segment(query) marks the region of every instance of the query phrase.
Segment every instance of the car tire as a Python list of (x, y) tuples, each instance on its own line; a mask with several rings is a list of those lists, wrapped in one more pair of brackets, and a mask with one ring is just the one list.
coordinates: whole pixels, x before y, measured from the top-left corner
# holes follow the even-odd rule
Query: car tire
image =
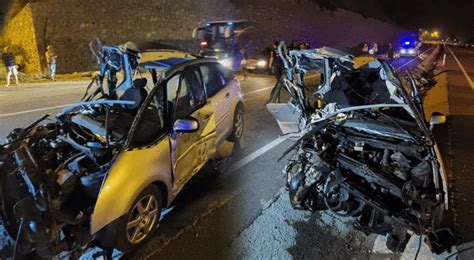
[(139, 248), (151, 238), (156, 230), (160, 217), (163, 206), (163, 201), (161, 193), (158, 187), (154, 185), (149, 185), (140, 193), (134, 201), (128, 213), (121, 217), (118, 223), (116, 235), (116, 248), (125, 254), (131, 253)]
[(229, 141), (234, 142), (238, 142), (241, 140), (243, 133), (244, 122), (243, 111), (243, 107), (241, 103), (239, 103), (236, 108), (234, 113), (232, 129), (232, 132), (228, 139)]

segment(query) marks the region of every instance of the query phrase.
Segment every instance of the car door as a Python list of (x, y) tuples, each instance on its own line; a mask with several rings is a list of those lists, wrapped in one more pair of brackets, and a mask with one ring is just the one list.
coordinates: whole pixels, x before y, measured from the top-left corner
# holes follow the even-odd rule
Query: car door
[(175, 175), (175, 183), (174, 192), (178, 192), (202, 167), (206, 163), (209, 158), (209, 154), (215, 153), (215, 145), (209, 145), (215, 142), (214, 135), (215, 137), (214, 124), (211, 120), (212, 118), (212, 108), (206, 101), (205, 93), (197, 76), (198, 74), (196, 70), (191, 68), (184, 72), (171, 77), (167, 84), (167, 92), (168, 106), (172, 107), (171, 112), (171, 116), (173, 124), (177, 119), (189, 118), (190, 116), (199, 122), (199, 127), (197, 131), (190, 133), (171, 133), (171, 147), (173, 171)]
[(230, 84), (231, 79), (225, 78), (218, 64), (214, 63), (200, 65), (200, 71), (202, 76), (202, 80), (207, 96), (209, 105), (213, 107), (216, 133), (216, 146), (223, 143), (232, 130), (232, 119), (231, 106), (232, 98), (236, 94), (232, 92), (232, 84)]

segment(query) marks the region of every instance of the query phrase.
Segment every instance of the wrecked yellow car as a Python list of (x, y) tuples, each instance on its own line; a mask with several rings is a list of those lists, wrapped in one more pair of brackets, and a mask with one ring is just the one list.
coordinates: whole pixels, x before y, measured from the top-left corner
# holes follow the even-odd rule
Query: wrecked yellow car
[[(187, 182), (207, 164), (218, 170), (231, 154), (235, 143), (239, 141), (243, 131), (243, 106), (240, 86), (232, 72), (226, 69), (215, 60), (198, 58), (192, 55), (140, 60), (142, 53), (131, 43), (120, 46), (101, 46), (94, 52), (100, 63), (100, 71), (87, 90), (82, 102), (66, 108), (56, 116), (56, 120), (45, 123), (46, 115), (25, 128), (13, 130), (7, 138), (7, 143), (0, 146), (0, 185), (1, 217), (6, 230), (15, 243), (13, 255), (35, 255), (45, 258), (50, 258), (60, 255), (79, 256), (88, 247), (97, 245), (111, 252), (115, 248), (125, 253), (135, 250), (152, 236), (160, 219), (162, 210), (168, 207)], [(157, 57), (149, 51), (146, 57)], [(154, 50), (156, 55), (161, 50)]]

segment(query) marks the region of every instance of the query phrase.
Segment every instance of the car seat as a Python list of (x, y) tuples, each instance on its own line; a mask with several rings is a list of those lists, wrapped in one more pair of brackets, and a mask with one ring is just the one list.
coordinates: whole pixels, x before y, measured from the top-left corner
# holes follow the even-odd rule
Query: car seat
[(132, 87), (126, 90), (120, 98), (119, 100), (126, 101), (133, 101), (136, 103), (132, 105), (125, 105), (126, 108), (132, 110), (137, 110), (140, 108), (144, 101), (148, 93), (145, 88), (145, 87), (147, 83), (147, 79), (145, 78), (134, 79)]

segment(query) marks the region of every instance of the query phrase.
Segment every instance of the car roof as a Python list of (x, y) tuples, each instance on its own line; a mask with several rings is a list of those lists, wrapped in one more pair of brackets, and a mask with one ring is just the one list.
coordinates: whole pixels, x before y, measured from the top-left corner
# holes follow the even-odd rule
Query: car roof
[(359, 56), (360, 56), (364, 54), (363, 52), (359, 50), (354, 48), (340, 47), (331, 47), (325, 46), (318, 49), (318, 54), (326, 56), (338, 58), (339, 57), (348, 55)]
[(153, 60), (145, 62), (139, 64), (140, 67), (144, 69), (151, 69), (166, 70), (171, 68), (177, 65), (182, 64), (186, 62), (191, 60), (192, 59), (180, 58), (170, 58), (166, 59), (158, 60)]
[(167, 70), (177, 65), (193, 60), (197, 59), (198, 57), (190, 53), (183, 51), (175, 49), (154, 49), (150, 50), (146, 50), (141, 52), (141, 57), (139, 60), (139, 67), (143, 69), (148, 69)]
[(200, 57), (188, 58), (180, 58), (173, 57), (165, 59), (151, 60), (139, 64), (139, 68), (147, 70), (160, 70), (164, 72), (168, 75), (174, 74), (176, 72), (181, 71), (189, 66), (200, 64), (212, 63), (219, 64), (217, 60), (213, 58), (204, 58)]

